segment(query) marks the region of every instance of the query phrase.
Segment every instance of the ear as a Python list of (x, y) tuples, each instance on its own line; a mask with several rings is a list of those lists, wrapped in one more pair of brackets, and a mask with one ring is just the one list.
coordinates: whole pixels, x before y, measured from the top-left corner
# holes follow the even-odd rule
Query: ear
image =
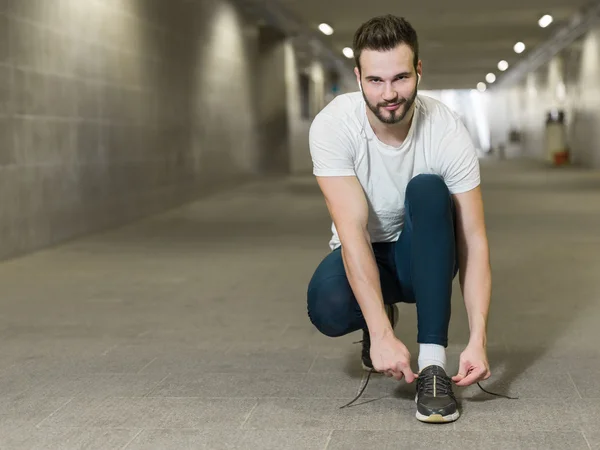
[(358, 86), (361, 92), (362, 92), (362, 88), (360, 71), (359, 71), (358, 67), (355, 67), (354, 72), (357, 80)]
[(416, 68), (417, 76), (419, 77), (419, 81), (422, 76), (422, 62), (423, 61), (419, 60)]

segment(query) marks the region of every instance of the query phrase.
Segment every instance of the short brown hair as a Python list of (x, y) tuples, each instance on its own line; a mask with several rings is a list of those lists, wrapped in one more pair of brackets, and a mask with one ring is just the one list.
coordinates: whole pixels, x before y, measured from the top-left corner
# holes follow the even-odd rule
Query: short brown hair
[(359, 61), (362, 51), (366, 49), (369, 50), (384, 51), (391, 50), (400, 44), (405, 43), (413, 50), (414, 58), (414, 65), (416, 70), (419, 59), (419, 55), (418, 37), (415, 30), (408, 21), (401, 17), (388, 14), (386, 15), (375, 17), (364, 23), (359, 27), (354, 36), (353, 45), (353, 49), (356, 65), (360, 72), (361, 68)]

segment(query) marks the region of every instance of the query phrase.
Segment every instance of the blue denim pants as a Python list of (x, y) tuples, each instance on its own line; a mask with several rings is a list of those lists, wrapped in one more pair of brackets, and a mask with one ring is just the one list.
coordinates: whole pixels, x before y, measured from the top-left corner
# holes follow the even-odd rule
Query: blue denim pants
[[(455, 234), (456, 214), (451, 194), (442, 178), (436, 175), (422, 174), (413, 178), (407, 185), (405, 199), (405, 221), (402, 233), (396, 242), (371, 243), (379, 271), (384, 301), (387, 305), (402, 302), (416, 304), (417, 313), (418, 343), (429, 343), (447, 346), (451, 307), (452, 282), (458, 271), (458, 259)], [(336, 338), (361, 329), (366, 329), (366, 323), (347, 278), (341, 254), (341, 246), (326, 256), (318, 266), (309, 283), (307, 295), (309, 319), (321, 333)]]

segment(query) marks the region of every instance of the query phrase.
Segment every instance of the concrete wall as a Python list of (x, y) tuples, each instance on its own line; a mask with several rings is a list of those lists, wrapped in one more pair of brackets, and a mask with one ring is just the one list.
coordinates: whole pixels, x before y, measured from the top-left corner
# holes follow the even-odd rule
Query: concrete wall
[(310, 173), (312, 170), (312, 164), (308, 147), (308, 136), (310, 125), (310, 118), (302, 116), (302, 101), (300, 93), (300, 68), (297, 59), (297, 54), (292, 43), (288, 41), (285, 46), (285, 76), (287, 88), (287, 107), (288, 121), (290, 125), (289, 131), (290, 169), (291, 173), (296, 174)]
[(307, 124), (288, 108), (299, 94), (289, 64), (294, 51), (283, 36), (245, 16), (234, 3), (224, 0), (175, 0), (163, 1), (77, 0), (46, 1), (0, 0), (0, 259), (22, 254), (76, 236), (113, 226), (182, 204), (204, 193), (266, 173), (285, 173), (291, 170), (293, 158), (309, 153), (304, 140)]
[(566, 118), (566, 136), (573, 164), (584, 167), (600, 169), (600, 27), (598, 26), (559, 53), (546, 65), (527, 75), (525, 79), (513, 87), (493, 90), (486, 94), (487, 115), (490, 126), (493, 146), (507, 144), (509, 130), (514, 129), (522, 133), (522, 143), (518, 146), (508, 146), (508, 157), (524, 157), (547, 160), (545, 129), (546, 114), (552, 110), (564, 110)]

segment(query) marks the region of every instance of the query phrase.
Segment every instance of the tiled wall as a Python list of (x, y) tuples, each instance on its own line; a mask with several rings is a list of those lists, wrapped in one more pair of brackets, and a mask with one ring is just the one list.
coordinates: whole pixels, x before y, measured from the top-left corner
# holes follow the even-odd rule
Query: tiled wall
[[(289, 169), (289, 156), (275, 154), (280, 159), (273, 160), (264, 150), (265, 143), (285, 146), (286, 112), (285, 57), (284, 47), (262, 60), (259, 29), (229, 1), (213, 0), (0, 0), (0, 260), (86, 233), (117, 225), (174, 206), (218, 187), (243, 180), (268, 168), (270, 172)], [(275, 77), (275, 106), (257, 102), (266, 83), (256, 83), (261, 68), (278, 67), (281, 75)]]

